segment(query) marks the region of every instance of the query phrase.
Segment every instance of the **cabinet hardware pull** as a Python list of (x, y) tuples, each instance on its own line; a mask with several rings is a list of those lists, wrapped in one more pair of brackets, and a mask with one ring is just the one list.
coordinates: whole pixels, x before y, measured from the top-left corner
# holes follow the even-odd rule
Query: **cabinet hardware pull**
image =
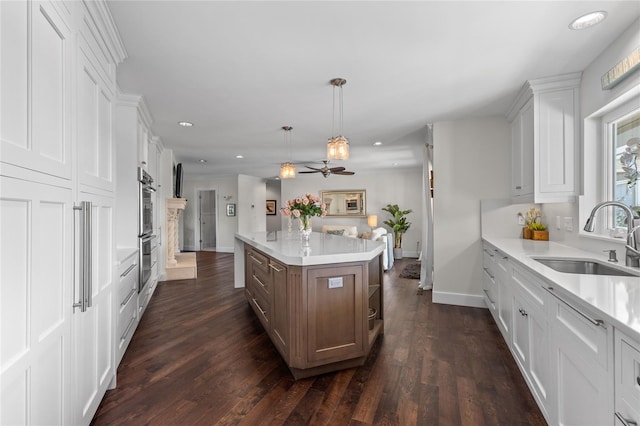
[(640, 384), (640, 377), (639, 375), (636, 379), (636, 381), (638, 384), (639, 386)]
[(517, 186), (516, 185), (515, 189), (519, 190), (523, 188), (521, 186)]
[(260, 265), (261, 265), (264, 263), (252, 255), (250, 253), (250, 256), (254, 261)]
[(120, 276), (121, 278), (126, 276), (130, 272), (138, 265), (134, 263), (135, 264), (130, 265), (128, 269), (123, 273)]
[(500, 255), (501, 255), (502, 259), (507, 260), (508, 260), (508, 256), (504, 255), (505, 254), (500, 253), (500, 251), (496, 249), (493, 250)]
[(625, 426), (629, 426), (633, 425), (637, 426), (637, 422), (630, 420), (624, 418), (619, 412), (615, 412), (615, 415), (621, 423)]
[(485, 293), (491, 304), (495, 306), (495, 302), (493, 301), (489, 295), (487, 290), (485, 289), (483, 289), (484, 294)]
[(260, 311), (262, 315), (266, 317), (266, 311), (263, 310), (255, 298), (252, 299), (254, 303)]
[(483, 268), (484, 270), (490, 278), (495, 280), (495, 278), (490, 272), (488, 268)]
[(494, 257), (494, 254), (489, 251), (490, 250), (485, 249), (484, 250), (490, 257)]
[(134, 288), (131, 289), (131, 290), (124, 301), (121, 303), (121, 307), (122, 307), (126, 306), (129, 301), (135, 293), (136, 289)]
[(283, 270), (284, 269), (279, 269), (272, 264), (269, 264), (270, 269), (271, 268), (277, 272), (282, 272)]
[(135, 321), (136, 317), (134, 317), (136, 316), (132, 317), (129, 323), (122, 336), (121, 337), (120, 341), (124, 341)]
[(80, 269), (79, 276), (80, 280), (79, 291), (79, 302), (73, 302), (73, 308), (80, 308), (80, 312), (86, 312), (87, 308), (92, 307), (92, 285), (91, 281), (92, 277), (92, 241), (91, 237), (92, 227), (92, 202), (82, 201), (79, 206), (74, 206), (73, 210), (80, 211), (79, 238), (79, 249)]
[(256, 275), (253, 275), (254, 280), (258, 282), (263, 288), (266, 288), (265, 284), (264, 284), (259, 280), (261, 279), (258, 279)]
[(606, 325), (604, 321), (600, 319), (593, 319), (588, 316), (561, 298), (554, 292), (552, 287), (547, 287), (547, 291), (560, 301), (570, 308), (585, 319), (595, 325), (607, 329)]

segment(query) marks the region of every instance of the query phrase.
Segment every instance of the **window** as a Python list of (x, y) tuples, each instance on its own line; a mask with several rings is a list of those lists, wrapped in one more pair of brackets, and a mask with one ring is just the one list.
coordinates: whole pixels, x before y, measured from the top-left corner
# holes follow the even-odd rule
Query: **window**
[[(606, 124), (606, 134), (609, 140), (605, 145), (609, 154), (609, 168), (610, 172), (608, 181), (610, 182), (606, 191), (609, 195), (607, 199), (619, 201), (632, 207), (640, 206), (640, 178), (638, 171), (640, 160), (640, 108), (631, 111), (627, 108), (622, 107), (604, 117), (603, 123)], [(608, 227), (626, 227), (625, 214), (619, 209), (613, 209), (608, 222)]]

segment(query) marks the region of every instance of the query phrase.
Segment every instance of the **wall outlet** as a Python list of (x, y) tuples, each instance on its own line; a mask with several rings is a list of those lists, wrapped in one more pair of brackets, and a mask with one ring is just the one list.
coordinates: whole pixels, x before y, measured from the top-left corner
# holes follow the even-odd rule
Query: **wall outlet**
[(564, 217), (564, 229), (568, 232), (573, 232), (573, 218), (571, 217)]
[(343, 278), (341, 277), (336, 277), (332, 278), (329, 278), (328, 281), (328, 287), (329, 289), (338, 288), (342, 288), (343, 286)]

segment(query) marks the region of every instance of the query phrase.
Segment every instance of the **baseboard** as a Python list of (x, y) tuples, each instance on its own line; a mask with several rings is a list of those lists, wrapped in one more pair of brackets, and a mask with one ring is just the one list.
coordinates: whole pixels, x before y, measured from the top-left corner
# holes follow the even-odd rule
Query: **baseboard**
[(197, 250), (196, 246), (187, 246), (185, 245), (181, 250), (181, 252), (184, 251), (192, 252)]
[(234, 253), (234, 248), (232, 247), (216, 247), (216, 252), (225, 253)]
[(403, 258), (416, 258), (416, 260), (419, 256), (419, 252), (415, 251), (411, 251), (403, 250), (402, 254)]
[(473, 295), (456, 293), (442, 292), (437, 291), (433, 289), (432, 298), (433, 303), (454, 305), (470, 307), (487, 308), (483, 296), (479, 295)]

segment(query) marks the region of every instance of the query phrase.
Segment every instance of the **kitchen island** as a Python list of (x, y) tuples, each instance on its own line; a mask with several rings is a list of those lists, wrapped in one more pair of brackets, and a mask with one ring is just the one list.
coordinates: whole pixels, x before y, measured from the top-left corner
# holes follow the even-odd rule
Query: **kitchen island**
[(383, 272), (381, 255), (384, 249), (382, 242), (317, 233), (312, 233), (309, 242), (302, 242), (296, 232), (289, 234), (285, 231), (274, 233), (235, 234), (235, 287), (244, 287), (247, 300), (296, 379), (362, 365), (378, 335), (383, 334)]

